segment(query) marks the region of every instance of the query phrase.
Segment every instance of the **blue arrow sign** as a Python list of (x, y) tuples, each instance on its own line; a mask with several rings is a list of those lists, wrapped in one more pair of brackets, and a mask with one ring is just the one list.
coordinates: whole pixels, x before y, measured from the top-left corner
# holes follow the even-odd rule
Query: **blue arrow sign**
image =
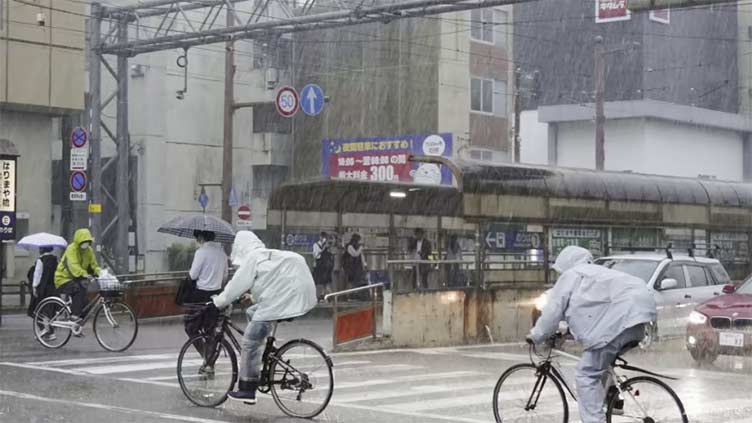
[(325, 101), (325, 97), (322, 89), (317, 84), (309, 84), (305, 86), (301, 92), (300, 105), (304, 113), (310, 116), (315, 116), (321, 113), (324, 107)]
[(240, 204), (233, 186), (230, 190), (230, 192), (228, 201), (228, 205), (233, 208), (235, 208)]
[(198, 198), (198, 201), (202, 208), (203, 209), (205, 210), (208, 204), (209, 200), (209, 198), (205, 191), (204, 187), (202, 187), (201, 192)]

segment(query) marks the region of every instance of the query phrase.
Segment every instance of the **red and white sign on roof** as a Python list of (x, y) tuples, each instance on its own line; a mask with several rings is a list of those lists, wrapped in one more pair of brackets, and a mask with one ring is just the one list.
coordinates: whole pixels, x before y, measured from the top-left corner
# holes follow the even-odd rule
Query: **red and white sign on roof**
[(649, 19), (656, 22), (666, 24), (670, 24), (670, 9), (662, 9), (658, 10), (651, 10), (649, 13)]
[(595, 14), (595, 19), (596, 23), (604, 23), (609, 22), (622, 21), (631, 19), (631, 13), (627, 6), (627, 0), (595, 0), (596, 11)]

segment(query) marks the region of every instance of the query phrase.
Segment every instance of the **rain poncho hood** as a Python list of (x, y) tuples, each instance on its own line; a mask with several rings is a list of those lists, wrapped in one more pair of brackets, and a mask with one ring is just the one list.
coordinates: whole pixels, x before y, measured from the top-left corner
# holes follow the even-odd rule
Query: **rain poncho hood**
[(586, 350), (601, 348), (608, 344), (625, 330), (639, 324), (656, 321), (656, 304), (653, 296), (644, 281), (628, 274), (589, 263), (592, 259), (590, 253), (580, 247), (566, 247), (556, 260), (556, 264), (563, 272), (552, 289), (547, 294), (547, 303), (530, 335), (536, 343), (542, 343), (557, 330), (560, 321), (565, 320), (575, 338), (582, 343)]
[(58, 264), (55, 274), (55, 287), (57, 288), (74, 279), (89, 276), (98, 276), (101, 270), (98, 265), (95, 255), (94, 250), (91, 245), (87, 248), (82, 250), (80, 246), (83, 242), (88, 242), (93, 245), (93, 238), (89, 229), (78, 229), (74, 234), (73, 242), (69, 244)]
[(213, 302), (219, 308), (226, 307), (249, 290), (257, 306), (252, 315), (252, 321), (270, 321), (288, 319), (304, 315), (316, 305), (317, 301), (314, 282), (305, 259), (297, 253), (266, 248), (262, 241), (251, 231), (241, 231), (236, 234), (231, 255), (232, 262), (238, 269), (221, 294), (213, 298)]
[(587, 250), (581, 247), (575, 246), (568, 246), (560, 252), (552, 268), (557, 272), (562, 273), (580, 264), (592, 263), (593, 259), (592, 254)]

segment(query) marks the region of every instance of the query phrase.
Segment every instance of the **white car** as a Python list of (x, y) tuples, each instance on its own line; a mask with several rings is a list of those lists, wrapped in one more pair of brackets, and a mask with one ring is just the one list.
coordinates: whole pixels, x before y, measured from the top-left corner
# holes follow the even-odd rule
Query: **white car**
[[(731, 279), (721, 263), (715, 259), (698, 257), (649, 253), (639, 253), (598, 258), (594, 263), (629, 274), (644, 280), (654, 295), (658, 306), (658, 321), (648, 326), (642, 347), (647, 347), (659, 337), (669, 337), (684, 336), (689, 315), (696, 305), (722, 293), (723, 286), (731, 283)], [(532, 314), (535, 321), (545, 304), (547, 291), (535, 301), (536, 311)]]

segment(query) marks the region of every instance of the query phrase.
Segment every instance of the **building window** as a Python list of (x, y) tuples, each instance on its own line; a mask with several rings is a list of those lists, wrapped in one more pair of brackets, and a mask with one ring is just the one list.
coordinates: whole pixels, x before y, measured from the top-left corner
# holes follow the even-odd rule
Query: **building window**
[(494, 40), (497, 47), (502, 47), (506, 48), (507, 46), (508, 35), (512, 32), (512, 27), (508, 23), (508, 12), (499, 10), (494, 10), (493, 28)]
[(494, 9), (475, 9), (471, 11), (471, 40), (492, 44), (494, 43)]
[(499, 113), (501, 117), (505, 114), (506, 104), (504, 96), (506, 93), (502, 91), (504, 85), (506, 84), (502, 81), (496, 81), (489, 79), (475, 78), (471, 78), (471, 111), (489, 114), (494, 114)]
[(491, 151), (487, 150), (472, 149), (471, 151), (470, 149), (470, 155), (471, 159), (482, 161), (489, 161), (487, 162), (493, 161), (493, 154)]

